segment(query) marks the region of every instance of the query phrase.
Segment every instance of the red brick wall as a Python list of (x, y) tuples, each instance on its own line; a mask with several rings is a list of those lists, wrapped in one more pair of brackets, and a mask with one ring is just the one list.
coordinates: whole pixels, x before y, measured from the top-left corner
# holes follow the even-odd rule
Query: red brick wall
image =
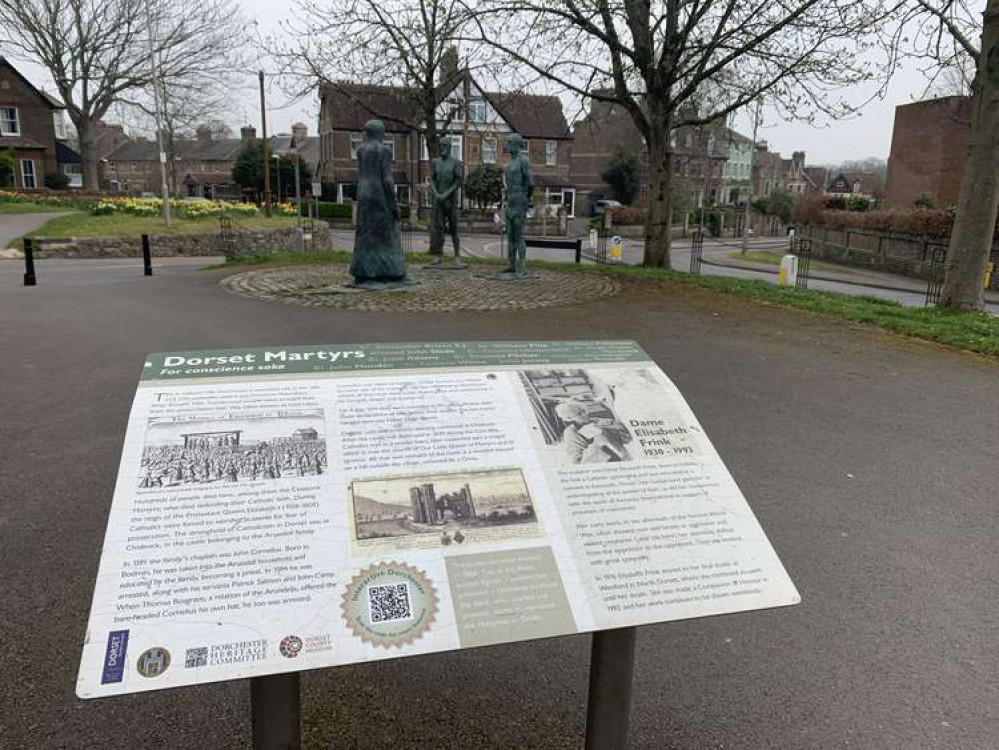
[(888, 207), (912, 208), (917, 197), (921, 194), (929, 196), (938, 208), (944, 208), (957, 203), (967, 145), (970, 134), (970, 99), (956, 96), (909, 104), (896, 107), (885, 197)]
[(38, 188), (42, 187), (45, 174), (57, 172), (53, 109), (39, 94), (25, 84), (9, 64), (3, 61), (0, 65), (0, 106), (12, 106), (18, 108), (21, 137), (0, 138), (0, 148), (8, 147), (19, 140), (29, 139), (43, 145), (45, 150), (29, 149), (15, 149), (15, 157), (18, 161), (16, 169), (18, 188), (21, 184), (20, 159), (32, 159), (35, 163), (36, 176)]

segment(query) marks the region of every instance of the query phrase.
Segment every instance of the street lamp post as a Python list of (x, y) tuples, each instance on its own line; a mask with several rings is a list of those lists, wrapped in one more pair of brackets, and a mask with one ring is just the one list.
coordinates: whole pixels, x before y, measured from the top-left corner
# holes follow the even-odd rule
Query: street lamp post
[(282, 202), (281, 176), (280, 173), (280, 154), (274, 154), (272, 158), (275, 160), (275, 167), (277, 178), (277, 183), (278, 203)]
[(757, 101), (756, 110), (754, 116), (752, 142), (750, 150), (750, 167), (749, 171), (750, 181), (745, 208), (745, 215), (741, 251), (741, 255), (745, 255), (748, 248), (748, 239), (751, 228), (751, 203), (753, 196), (753, 185), (752, 166), (755, 158), (758, 130), (761, 118), (762, 96)]

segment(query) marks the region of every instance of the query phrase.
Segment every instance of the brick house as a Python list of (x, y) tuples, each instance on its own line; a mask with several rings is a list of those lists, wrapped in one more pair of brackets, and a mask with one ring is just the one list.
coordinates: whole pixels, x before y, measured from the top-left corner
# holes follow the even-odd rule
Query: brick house
[[(649, 176), (648, 149), (630, 114), (617, 104), (593, 100), (589, 112), (573, 128), (574, 142), (570, 175), (578, 190), (581, 210), (588, 214), (595, 201), (609, 196), (609, 187), (601, 177), (616, 152), (623, 152), (637, 156), (640, 164), (640, 193), (636, 202), (640, 205), (648, 204)], [(724, 203), (732, 193), (726, 186), (735, 179), (734, 172), (726, 172), (726, 166), (732, 146), (740, 147), (743, 137), (718, 122), (702, 126), (683, 126), (671, 132), (671, 147), (673, 154), (674, 186), (685, 193), (691, 206)]]
[(0, 187), (10, 187), (29, 190), (43, 188), (45, 176), (61, 171), (69, 175), (71, 184), (82, 185), (79, 155), (66, 144), (67, 130), (65, 111), (61, 103), (37, 88), (4, 58), (0, 56), (0, 151), (8, 152), (13, 156), (14, 166), (13, 172), (0, 173)]
[(845, 171), (839, 173), (830, 181), (826, 193), (846, 197), (858, 197), (873, 200), (881, 193), (881, 182), (880, 177), (875, 171)]
[[(240, 198), (241, 190), (232, 180), (232, 171), (240, 152), (247, 143), (257, 140), (256, 128), (244, 125), (239, 138), (213, 138), (209, 128), (200, 128), (194, 139), (175, 139), (172, 147), (173, 157), (169, 176), (171, 192), (184, 197), (225, 198)], [(145, 139), (138, 139), (121, 144), (108, 154), (104, 166), (104, 179), (109, 190), (132, 194), (152, 193), (158, 195), (161, 189), (161, 178), (157, 142)], [(307, 127), (296, 122), (300, 137), (298, 146), (301, 158), (313, 168), (318, 158), (318, 137), (307, 137)], [(268, 138), (271, 154), (287, 154), (292, 135), (277, 135)], [(277, 185), (272, 186), (276, 196)]]
[[(569, 216), (575, 215), (576, 189), (569, 177), (572, 138), (558, 97), (518, 93), (487, 92), (480, 88), (467, 69), (451, 75), (442, 90), (437, 127), (450, 138), (452, 153), (464, 166), (466, 176), (482, 164), (494, 164), (501, 167), (509, 161), (505, 142), (514, 132), (522, 135), (534, 173), (536, 203), (564, 205)], [(385, 141), (394, 155), (393, 176), (401, 203), (419, 202), (420, 207), (429, 207), (429, 190), (425, 187), (430, 171), (430, 156), (417, 129), (422, 125), (414, 96), (405, 88), (344, 83), (325, 84), (320, 91), (319, 138), (320, 142), (319, 179), (336, 185), (336, 201), (349, 202), (355, 198), (358, 175), (356, 152), (362, 141), (364, 124), (374, 117), (385, 123)]]
[(971, 98), (964, 96), (950, 96), (896, 106), (885, 192), (885, 202), (889, 207), (912, 208), (920, 194), (927, 197), (938, 207), (942, 208), (957, 205), (965, 158), (971, 131)]
[(797, 195), (821, 193), (825, 190), (828, 170), (821, 167), (810, 167), (806, 165), (806, 155), (804, 151), (794, 151), (791, 158), (785, 158), (778, 152), (770, 151), (765, 140), (757, 145), (753, 160), (753, 172), (752, 177), (754, 197), (765, 197), (776, 192), (789, 193)]

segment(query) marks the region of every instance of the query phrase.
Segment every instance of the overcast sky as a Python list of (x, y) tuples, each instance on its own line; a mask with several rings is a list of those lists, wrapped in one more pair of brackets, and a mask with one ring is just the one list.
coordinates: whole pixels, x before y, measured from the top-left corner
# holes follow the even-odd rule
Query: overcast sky
[[(885, 100), (868, 103), (856, 117), (836, 122), (823, 121), (814, 125), (779, 121), (774, 114), (765, 112), (759, 138), (767, 140), (771, 149), (787, 155), (796, 150), (805, 150), (808, 164), (838, 163), (845, 160), (869, 157), (888, 158), (895, 105), (912, 102), (921, 95), (927, 83), (919, 71), (905, 70), (895, 78)], [(318, 107), (314, 100), (288, 102), (277, 86), (269, 86), (268, 126), (270, 132), (289, 132), (292, 123), (299, 120), (308, 123), (310, 134), (316, 133)], [(238, 0), (248, 17), (257, 21), (261, 29), (276, 29), (280, 21), (289, 13), (290, 3), (286, 0)], [(246, 89), (234, 98), (233, 110), (226, 119), (235, 130), (247, 122), (259, 127), (259, 117), (255, 75), (248, 72)], [(53, 92), (54, 88), (44, 70), (37, 66), (17, 64), (33, 82)], [(752, 132), (751, 116), (747, 113), (737, 117), (735, 127), (749, 137)], [(854, 103), (858, 105), (870, 96), (870, 92), (858, 91)]]

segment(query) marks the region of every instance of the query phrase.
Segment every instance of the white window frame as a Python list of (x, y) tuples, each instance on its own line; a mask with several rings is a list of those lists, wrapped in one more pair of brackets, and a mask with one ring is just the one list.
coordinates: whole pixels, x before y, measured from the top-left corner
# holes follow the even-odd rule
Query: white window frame
[(557, 141), (553, 140), (546, 140), (545, 163), (546, 166), (555, 166), (557, 162)]
[(67, 128), (65, 116), (65, 111), (61, 109), (57, 109), (53, 111), (53, 118), (55, 137), (59, 140), (66, 140), (68, 131)]
[(395, 140), (393, 136), (388, 136), (383, 140), (383, 144), (390, 150), (391, 157), (394, 162), (395, 156)]
[[(26, 189), (38, 189), (38, 175), (34, 159), (21, 159), (20, 163), (22, 187)], [(27, 164), (31, 170), (24, 169)], [(31, 184), (28, 183), (30, 177)]]
[[(17, 107), (9, 106), (2, 106), (0, 109), (0, 135), (5, 136), (20, 136), (21, 132), (19, 115), (19, 111)], [(13, 118), (7, 117), (9, 112), (13, 112)], [(9, 126), (12, 121), (14, 128), (12, 130)]]
[[(482, 146), (481, 151), (481, 159), (483, 164), (497, 164), (498, 154), (497, 149), (498, 147), (497, 138), (493, 137), (484, 137), (481, 142)], [(487, 143), (491, 149), (491, 158), (487, 158)]]
[[(343, 204), (347, 202), (347, 200), (352, 200), (356, 201), (357, 182), (347, 183), (342, 182), (338, 183), (337, 192), (337, 202)], [(344, 188), (349, 185), (353, 185), (355, 197), (353, 198), (348, 198), (345, 194)]]
[[(462, 144), (463, 135), (456, 133), (446, 133), (439, 136), (441, 139), (446, 138), (450, 139), (451, 151), (451, 155), (461, 162), (463, 153)], [(421, 155), (421, 161), (431, 161), (425, 137), (420, 135)]]
[(356, 161), (357, 157), (357, 151), (363, 142), (363, 133), (349, 133), (349, 153), (351, 161)]
[(470, 123), (481, 124), (487, 122), (487, 105), (484, 99), (474, 99), (469, 101), (468, 110), (469, 117), (468, 117)]

